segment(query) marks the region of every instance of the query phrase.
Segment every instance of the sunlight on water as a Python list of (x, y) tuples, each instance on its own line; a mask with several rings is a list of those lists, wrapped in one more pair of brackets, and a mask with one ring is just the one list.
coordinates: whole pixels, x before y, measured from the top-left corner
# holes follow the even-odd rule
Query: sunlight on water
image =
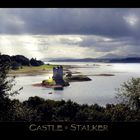
[(52, 78), (53, 76), (53, 74), (47, 74), (49, 75), (46, 74), (45, 78), (48, 79)]
[(133, 64), (134, 63), (130, 64), (126, 64), (122, 63), (124, 64), (114, 64), (112, 68), (113, 70), (123, 72), (133, 72), (138, 73), (140, 69), (140, 64), (135, 63)]

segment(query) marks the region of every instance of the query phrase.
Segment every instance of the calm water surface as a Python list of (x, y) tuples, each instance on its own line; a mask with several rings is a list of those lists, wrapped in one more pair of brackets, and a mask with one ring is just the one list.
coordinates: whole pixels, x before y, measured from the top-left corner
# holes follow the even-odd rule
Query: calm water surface
[[(134, 63), (136, 64), (129, 64), (117, 63), (113, 64), (101, 63), (82, 63), (72, 62), (66, 63), (62, 62), (64, 63), (53, 63), (56, 64), (61, 64), (74, 65), (78, 67), (71, 69), (71, 71), (77, 71), (87, 75), (92, 79), (92, 81), (80, 82), (76, 82), (70, 83), (70, 87), (65, 87), (63, 91), (55, 91), (52, 89), (45, 88), (41, 87), (33, 87), (32, 84), (39, 83), (43, 80), (48, 78), (50, 76), (48, 75), (27, 76), (17, 77), (16, 80), (16, 89), (22, 87), (23, 85), (23, 90), (19, 92), (21, 93), (11, 98), (16, 98), (20, 100), (21, 101), (27, 100), (30, 96), (38, 96), (46, 99), (61, 100), (63, 99), (66, 100), (70, 99), (80, 104), (91, 104), (98, 103), (99, 105), (103, 105), (103, 106), (108, 103), (116, 103), (115, 94), (116, 93), (115, 89), (120, 87), (120, 86), (123, 82), (128, 80), (133, 77), (140, 77), (140, 64)], [(93, 76), (93, 74), (113, 74), (116, 76)], [(52, 95), (47, 93), (52, 92)]]

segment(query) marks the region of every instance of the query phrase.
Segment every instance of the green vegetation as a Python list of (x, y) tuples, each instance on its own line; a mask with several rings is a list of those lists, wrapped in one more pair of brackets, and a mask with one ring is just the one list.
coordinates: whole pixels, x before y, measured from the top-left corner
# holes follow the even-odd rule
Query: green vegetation
[(55, 65), (51, 65), (43, 64), (45, 65), (37, 66), (24, 66), (20, 69), (15, 70), (11, 70), (10, 69), (9, 74), (21, 74), (26, 73), (24, 74), (28, 73), (26, 74), (31, 73), (36, 73), (40, 72), (38, 73), (49, 71), (51, 71), (54, 66), (57, 66)]
[(90, 81), (92, 80), (88, 77), (84, 75), (70, 75), (72, 76), (68, 76), (64, 77), (64, 80), (68, 82), (72, 82), (83, 81)]
[[(9, 74), (15, 75), (20, 74), (41, 74), (42, 72), (42, 74), (52, 71), (53, 67), (56, 67), (58, 65), (47, 64), (43, 64), (45, 65), (37, 66), (22, 66), (22, 68), (14, 70), (10, 69), (9, 72)], [(66, 69), (70, 67), (71, 66), (63, 65), (64, 69)]]
[(55, 79), (54, 81), (52, 78), (48, 78), (50, 79), (44, 80), (42, 81), (42, 85), (47, 85), (51, 86), (56, 85)]
[(119, 122), (123, 121), (127, 122), (132, 121), (140, 121), (140, 112), (131, 109), (125, 105), (123, 104), (111, 105), (113, 104), (107, 104), (106, 107), (102, 107), (97, 104), (92, 105), (88, 105), (86, 104), (80, 105), (74, 102), (61, 100), (62, 101), (45, 100), (39, 97), (31, 97), (26, 101), (22, 103), (17, 100), (9, 100), (4, 104), (8, 107), (6, 108), (8, 111), (0, 116), (1, 117), (0, 121), (25, 121), (30, 122), (34, 121), (38, 122), (43, 121), (87, 121), (104, 122), (104, 121), (108, 122), (112, 122), (116, 121)]
[(123, 83), (121, 87), (121, 88), (118, 89), (118, 92), (117, 97), (121, 103), (122, 103), (132, 108), (133, 109), (138, 111), (139, 109), (140, 111), (140, 78), (133, 78), (129, 80), (128, 81)]
[(12, 96), (17, 94), (19, 93), (17, 92), (22, 89), (17, 90), (17, 91), (13, 91), (11, 90), (14, 85), (15, 85), (14, 80), (15, 77), (9, 78), (7, 78), (7, 74), (8, 74), (10, 68), (10, 64), (9, 61), (3, 61), (1, 58), (1, 53), (0, 56), (0, 121), (7, 120), (9, 120), (10, 114), (11, 116), (10, 111), (12, 106), (11, 105), (11, 99), (10, 101), (9, 96)]

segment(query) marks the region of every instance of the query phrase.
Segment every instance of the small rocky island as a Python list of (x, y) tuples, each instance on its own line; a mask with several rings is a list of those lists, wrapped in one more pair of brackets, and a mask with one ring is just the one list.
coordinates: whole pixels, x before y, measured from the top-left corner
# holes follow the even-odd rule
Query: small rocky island
[(63, 87), (71, 85), (69, 83), (69, 82), (73, 82), (86, 81), (90, 81), (92, 80), (88, 77), (83, 75), (72, 75), (72, 73), (71, 72), (67, 72), (64, 74), (63, 70), (63, 66), (59, 66), (57, 67), (53, 67), (53, 76), (51, 77), (48, 78), (50, 79), (43, 80), (42, 83), (38, 84), (34, 84), (33, 86), (42, 86), (48, 88), (53, 88), (55, 90), (63, 90)]

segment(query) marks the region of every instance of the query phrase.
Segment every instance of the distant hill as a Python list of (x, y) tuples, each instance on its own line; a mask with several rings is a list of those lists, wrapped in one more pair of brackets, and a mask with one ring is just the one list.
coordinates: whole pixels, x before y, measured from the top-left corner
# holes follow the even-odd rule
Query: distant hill
[(98, 58), (107, 59), (115, 59), (126, 58), (123, 56), (110, 53), (108, 53), (108, 54)]
[(41, 61), (46, 62), (50, 62), (54, 60), (58, 60), (61, 61), (62, 59), (62, 61), (66, 59), (71, 59), (69, 58), (65, 58), (67, 57), (63, 58), (45, 58), (41, 59)]
[(127, 57), (129, 58), (116, 59), (111, 59), (110, 62), (113, 63), (140, 63), (140, 57)]
[(140, 63), (140, 57), (130, 57), (126, 58), (90, 58), (76, 59), (57, 59), (51, 60), (48, 62), (97, 62), (112, 63)]
[[(48, 61), (51, 62), (87, 62), (96, 61), (96, 59), (90, 58), (76, 59), (68, 58), (70, 59), (55, 59)], [(97, 60), (98, 60), (98, 59), (97, 58)]]
[(140, 55), (138, 54), (130, 54), (125, 57), (127, 58), (140, 58)]

